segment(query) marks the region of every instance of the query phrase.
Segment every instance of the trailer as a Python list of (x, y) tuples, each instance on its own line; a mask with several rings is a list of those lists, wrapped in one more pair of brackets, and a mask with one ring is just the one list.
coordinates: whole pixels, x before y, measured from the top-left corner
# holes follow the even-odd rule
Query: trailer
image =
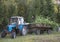
[(38, 35), (41, 34), (43, 34), (45, 32), (49, 34), (51, 34), (53, 30), (53, 29), (50, 25), (46, 24), (36, 23), (31, 23), (33, 24), (29, 24), (28, 28), (29, 27), (28, 29), (30, 30), (27, 32), (32, 33), (34, 33)]

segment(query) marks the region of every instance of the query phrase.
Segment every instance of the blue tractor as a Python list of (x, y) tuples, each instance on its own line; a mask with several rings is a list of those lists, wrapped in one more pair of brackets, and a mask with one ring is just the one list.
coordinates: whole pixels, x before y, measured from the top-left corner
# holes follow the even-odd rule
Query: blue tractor
[(7, 25), (7, 29), (4, 29), (1, 34), (1, 37), (4, 37), (8, 34), (10, 34), (12, 38), (15, 38), (17, 34), (23, 35), (23, 36), (27, 34), (28, 28), (28, 24), (30, 23), (25, 23), (24, 20), (24, 18), (19, 16), (12, 16), (9, 20), (9, 24)]

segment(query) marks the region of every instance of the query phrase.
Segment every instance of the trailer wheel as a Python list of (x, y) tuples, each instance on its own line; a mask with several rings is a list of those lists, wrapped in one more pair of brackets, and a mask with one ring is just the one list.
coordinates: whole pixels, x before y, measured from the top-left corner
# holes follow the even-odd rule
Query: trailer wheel
[(1, 34), (1, 38), (7, 37), (5, 36), (8, 34), (4, 31), (3, 30)]
[(11, 35), (12, 38), (16, 38), (16, 32), (12, 32)]
[(22, 30), (22, 35), (25, 36), (26, 35), (28, 30), (27, 29), (25, 25), (24, 28)]
[(48, 32), (46, 33), (51, 34), (52, 32), (52, 30), (50, 29), (46, 31)]
[(40, 34), (43, 34), (44, 32), (44, 30), (42, 30), (41, 29)]
[(40, 30), (36, 30), (36, 35), (40, 35)]

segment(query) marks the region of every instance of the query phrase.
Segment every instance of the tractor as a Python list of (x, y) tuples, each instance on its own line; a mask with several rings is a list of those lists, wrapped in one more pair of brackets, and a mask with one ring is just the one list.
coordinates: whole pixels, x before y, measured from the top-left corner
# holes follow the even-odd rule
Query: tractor
[(12, 16), (9, 20), (9, 25), (8, 23), (7, 28), (2, 31), (1, 36), (2, 38), (6, 36), (8, 34), (10, 34), (12, 38), (16, 38), (16, 36), (17, 34), (25, 36), (27, 34), (28, 28), (27, 30), (28, 26), (29, 23), (25, 23), (24, 20), (24, 18), (19, 16)]

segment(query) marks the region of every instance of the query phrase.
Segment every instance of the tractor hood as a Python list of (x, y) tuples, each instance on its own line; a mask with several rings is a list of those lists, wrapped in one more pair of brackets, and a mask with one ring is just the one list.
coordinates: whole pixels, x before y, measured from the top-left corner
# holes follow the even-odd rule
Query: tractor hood
[(9, 24), (7, 27), (7, 29), (10, 33), (15, 26), (16, 28), (16, 24), (14, 22), (13, 24)]
[(16, 23), (11, 23), (13, 24), (8, 25), (8, 27), (16, 27)]

